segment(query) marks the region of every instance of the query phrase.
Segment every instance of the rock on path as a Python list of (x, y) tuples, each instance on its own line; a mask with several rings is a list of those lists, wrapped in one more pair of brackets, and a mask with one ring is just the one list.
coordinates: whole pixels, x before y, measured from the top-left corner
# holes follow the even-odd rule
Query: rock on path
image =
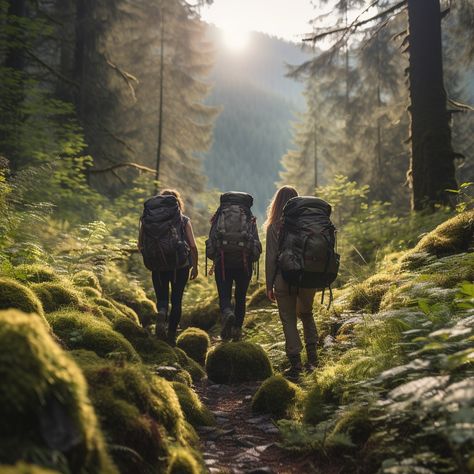
[(269, 416), (256, 416), (251, 409), (251, 399), (258, 387), (259, 383), (252, 383), (230, 386), (215, 384), (209, 381), (205, 381), (195, 388), (202, 401), (215, 415), (217, 422), (216, 427), (202, 427), (198, 429), (202, 445), (202, 450), (206, 465), (211, 474), (223, 473), (230, 474), (285, 474), (318, 472), (307, 458), (302, 458), (283, 450), (277, 446), (279, 439), (278, 430)]

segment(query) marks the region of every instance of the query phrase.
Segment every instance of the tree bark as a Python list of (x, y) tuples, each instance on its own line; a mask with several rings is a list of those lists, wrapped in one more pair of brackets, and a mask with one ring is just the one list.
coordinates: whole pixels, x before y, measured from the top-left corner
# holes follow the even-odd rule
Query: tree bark
[(159, 121), (158, 138), (156, 160), (156, 169), (155, 176), (154, 193), (157, 194), (158, 192), (160, 173), (161, 155), (162, 151), (163, 129), (163, 124), (164, 108), (163, 104), (164, 94), (164, 55), (165, 39), (164, 32), (165, 24), (164, 9), (162, 9), (161, 16), (160, 39), (160, 66), (159, 89)]
[(410, 178), (412, 189), (412, 210), (432, 209), (437, 204), (452, 205), (451, 195), (445, 190), (458, 188), (455, 177), (454, 156), (451, 141), (450, 117), (447, 108), (447, 96), (444, 86), (443, 75), (440, 0), (408, 0), (410, 55), (409, 67), (411, 132), (411, 161)]

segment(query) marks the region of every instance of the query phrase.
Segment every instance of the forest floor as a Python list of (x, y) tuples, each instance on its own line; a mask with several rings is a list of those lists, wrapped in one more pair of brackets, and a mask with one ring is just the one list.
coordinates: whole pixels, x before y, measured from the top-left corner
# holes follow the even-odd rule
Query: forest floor
[(251, 400), (260, 383), (249, 383), (233, 385), (219, 385), (206, 380), (195, 388), (202, 401), (215, 415), (217, 423), (215, 427), (203, 427), (198, 430), (201, 440), (205, 463), (211, 474), (223, 473), (236, 474), (304, 473), (317, 472), (310, 459), (303, 457), (298, 457), (293, 453), (286, 452), (278, 446), (279, 438), (279, 431), (273, 422), (270, 416), (255, 415), (251, 409)]

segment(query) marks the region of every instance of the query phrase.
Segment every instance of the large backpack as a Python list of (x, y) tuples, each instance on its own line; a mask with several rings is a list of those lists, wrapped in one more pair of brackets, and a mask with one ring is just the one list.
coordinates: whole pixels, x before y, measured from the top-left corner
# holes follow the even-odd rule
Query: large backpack
[(218, 260), (223, 269), (226, 266), (237, 266), (249, 267), (259, 259), (262, 249), (258, 236), (256, 224), (256, 220), (251, 211), (253, 200), (252, 196), (246, 193), (236, 192), (228, 192), (221, 195), (220, 200), (220, 206), (211, 220), (211, 229), (206, 244), (206, 257), (214, 261)]
[(335, 228), (330, 220), (331, 206), (324, 200), (314, 197), (296, 197), (289, 200), (283, 209), (282, 222), (279, 239), (279, 248), (278, 265), (284, 279), (289, 285), (294, 287), (322, 289), (329, 288), (336, 278), (338, 273), (340, 257), (335, 250), (336, 241)]
[(184, 221), (176, 197), (171, 195), (157, 195), (144, 202), (144, 210), (141, 218), (142, 234), (142, 254), (145, 266), (150, 270), (155, 271), (160, 271), (173, 270), (183, 267), (189, 259), (190, 249), (185, 237)]

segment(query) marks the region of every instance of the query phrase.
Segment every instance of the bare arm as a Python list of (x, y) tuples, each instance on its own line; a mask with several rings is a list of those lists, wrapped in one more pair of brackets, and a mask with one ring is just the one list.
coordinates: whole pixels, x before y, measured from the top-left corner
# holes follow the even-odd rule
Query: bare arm
[(140, 218), (139, 227), (138, 241), (137, 246), (139, 250), (141, 250), (143, 246), (143, 226)]
[(192, 226), (190, 221), (188, 221), (185, 228), (186, 236), (188, 242), (190, 246), (192, 262), (192, 269), (190, 278), (191, 280), (195, 279), (198, 275), (198, 251), (193, 231)]
[(266, 286), (267, 294), (270, 300), (274, 300), (273, 290), (273, 286), (277, 271), (278, 245), (278, 234), (273, 224), (267, 228), (266, 241), (265, 270), (266, 276)]

